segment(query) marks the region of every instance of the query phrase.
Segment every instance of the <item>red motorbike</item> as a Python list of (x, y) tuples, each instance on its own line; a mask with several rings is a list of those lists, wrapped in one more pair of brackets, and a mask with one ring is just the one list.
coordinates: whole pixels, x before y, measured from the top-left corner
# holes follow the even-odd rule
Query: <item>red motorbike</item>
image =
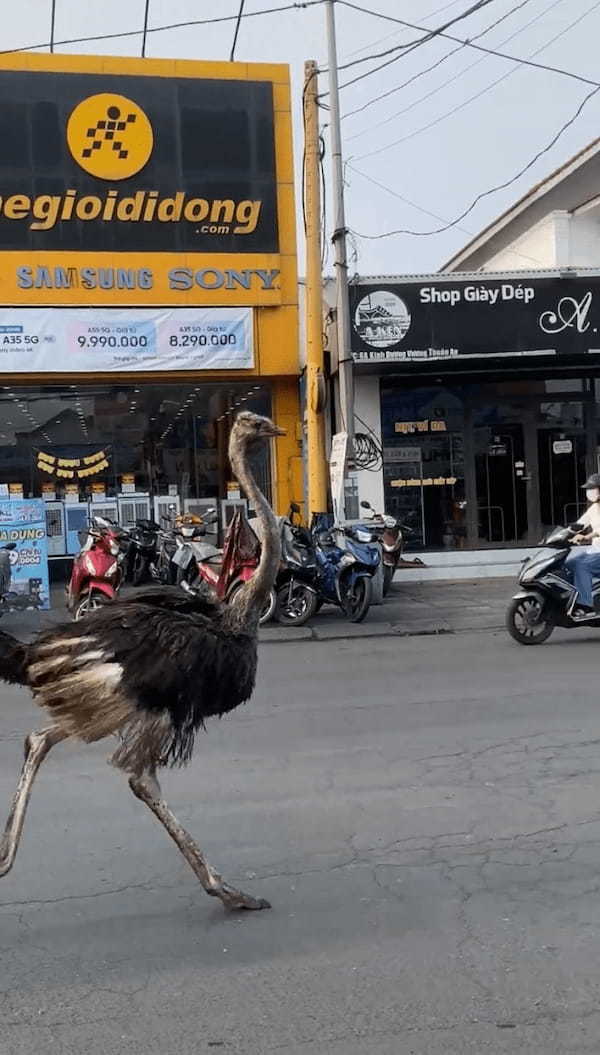
[[(197, 572), (196, 584), (201, 581), (213, 590), (219, 599), (231, 603), (239, 590), (252, 578), (260, 559), (260, 542), (243, 512), (237, 511), (229, 526), (222, 551), (208, 543), (203, 543), (199, 540), (191, 539), (187, 544), (191, 551), (193, 547)], [(261, 624), (267, 622), (273, 615), (276, 603), (276, 594), (272, 591), (260, 620)], [(184, 556), (186, 544), (181, 547), (181, 558), (175, 557), (173, 562), (188, 565)], [(180, 584), (186, 586), (186, 578), (179, 578)]]
[(81, 549), (74, 559), (70, 580), (67, 589), (67, 606), (72, 613), (77, 622), (89, 612), (114, 599), (122, 583), (124, 554), (122, 541), (126, 533), (116, 525), (100, 517), (93, 517), (87, 530), (80, 533)]

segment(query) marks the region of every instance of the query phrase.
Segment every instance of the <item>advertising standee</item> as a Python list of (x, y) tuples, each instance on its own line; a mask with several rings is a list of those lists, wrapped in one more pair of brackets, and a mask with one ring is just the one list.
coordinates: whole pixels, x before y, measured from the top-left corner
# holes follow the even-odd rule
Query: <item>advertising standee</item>
[(45, 506), (42, 499), (0, 501), (0, 547), (10, 543), (15, 543), (15, 549), (10, 552), (11, 566), (10, 593), (6, 600), (9, 608), (20, 609), (34, 608), (46, 610), (50, 608), (49, 573)]

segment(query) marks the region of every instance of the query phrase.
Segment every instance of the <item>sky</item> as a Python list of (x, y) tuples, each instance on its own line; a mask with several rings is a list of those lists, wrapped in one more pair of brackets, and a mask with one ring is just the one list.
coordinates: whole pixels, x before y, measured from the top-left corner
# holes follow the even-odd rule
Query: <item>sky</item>
[[(445, 233), (425, 234), (458, 218), (477, 196), (515, 177), (574, 114), (591, 87), (563, 75), (530, 68), (437, 37), (406, 54), (399, 50), (397, 61), (341, 90), (346, 213), (351, 274), (388, 275), (438, 271), (445, 261), (529, 188), (600, 134), (600, 92), (590, 100), (578, 118), (536, 163), (510, 187), (483, 198), (470, 214)], [(483, 33), (479, 44), (600, 81), (596, 47), (600, 34), (600, 0), (493, 0), (483, 9), (447, 30), (464, 41)], [(286, 62), (291, 67), (298, 194), (302, 151), (301, 98), (304, 61), (313, 58), (325, 71), (327, 54), (324, 5), (259, 16), (253, 13), (291, 0), (246, 0), (236, 51), (239, 61)], [(56, 40), (141, 29), (145, 0), (56, 0)], [(422, 33), (336, 3), (339, 66), (421, 37)], [(234, 22), (158, 31), (148, 37), (147, 54), (151, 57), (228, 60), (233, 37)], [(51, 0), (3, 1), (3, 47), (7, 49), (47, 43), (49, 36)], [(353, 0), (357, 6), (433, 29), (469, 9), (473, 0)], [(240, 0), (150, 0), (149, 27), (237, 14)], [(140, 55), (141, 35), (121, 39), (57, 45), (57, 52)], [(361, 63), (340, 72), (340, 84), (384, 62), (385, 58)], [(326, 155), (328, 272), (331, 268), (331, 202), (328, 159)], [(321, 109), (321, 122), (327, 153), (330, 147), (327, 109)], [(319, 92), (327, 92), (327, 73), (320, 75)], [(417, 233), (374, 237), (400, 229)], [(300, 271), (303, 257), (299, 224)]]

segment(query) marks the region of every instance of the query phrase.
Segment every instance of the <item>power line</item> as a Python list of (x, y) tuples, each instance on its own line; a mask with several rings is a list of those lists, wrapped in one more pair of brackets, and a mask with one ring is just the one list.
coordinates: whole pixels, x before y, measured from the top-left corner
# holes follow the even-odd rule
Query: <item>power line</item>
[[(393, 87), (369, 100), (360, 106), (344, 114), (343, 119), (356, 115), (378, 102), (387, 98), (413, 83), (428, 73), (438, 68), (454, 55), (466, 47), (466, 42), (452, 49), (431, 65), (420, 70), (401, 84)], [(411, 105), (414, 106), (427, 99), (479, 64), (485, 61), (485, 57), (481, 57), (448, 80)], [(477, 40), (495, 28), (498, 24), (523, 7), (532, 0), (522, 0), (519, 4), (512, 8), (500, 18), (496, 20), (472, 39)], [(513, 39), (530, 26), (543, 17), (558, 3), (564, 2), (564, 0), (555, 0), (554, 4), (536, 16), (501, 42), (501, 46)], [(389, 117), (368, 129), (377, 128), (393, 119), (400, 114)], [(359, 132), (348, 138), (352, 139), (363, 133)]]
[[(357, 161), (378, 155), (413, 138), (438, 125), (444, 120), (463, 109), (506, 80), (516, 72), (519, 67), (515, 66), (512, 70), (506, 72), (485, 87), (430, 122), (390, 143), (357, 157)], [(534, 57), (539, 54), (569, 32), (586, 17), (600, 6), (600, 0), (596, 1), (590, 8), (549, 40), (542, 45), (532, 53)], [(597, 82), (592, 82), (596, 88), (600, 86)]]
[[(420, 212), (444, 223), (450, 223), (445, 218), (418, 204), (402, 195), (398, 192), (385, 184), (368, 175), (348, 162), (347, 166), (351, 171), (360, 176), (369, 182), (393, 196), (412, 208)], [(542, 266), (542, 262), (537, 258), (532, 257), (517, 250), (513, 247), (512, 252), (523, 259), (538, 266)], [(453, 224), (459, 230), (466, 234), (472, 238), (476, 233), (458, 223)]]
[(479, 194), (467, 208), (455, 219), (441, 227), (428, 231), (417, 231), (406, 229), (398, 229), (374, 235), (367, 235), (354, 231), (358, 238), (370, 240), (377, 240), (400, 234), (422, 237), (427, 237), (443, 233), (448, 230), (459, 225), (464, 218), (473, 211), (480, 201), (502, 190), (506, 189), (516, 182), (529, 170), (535, 165), (540, 158), (551, 150), (561, 137), (576, 121), (591, 98), (600, 93), (600, 84), (584, 97), (574, 114), (565, 122), (555, 134), (547, 145), (543, 148), (524, 166), (517, 173), (507, 180)]
[[(355, 55), (360, 54), (372, 47), (379, 45), (385, 41), (389, 40), (389, 34), (371, 42), (353, 51), (348, 53), (346, 57), (351, 58)], [(426, 21), (442, 13), (450, 8), (455, 6), (461, 0), (449, 0), (451, 1), (422, 17)], [(393, 36), (397, 36), (404, 30), (398, 30)]]
[(150, 4), (150, 0), (145, 0), (144, 18), (143, 31), (141, 53), (142, 57), (146, 57), (146, 50), (148, 27), (149, 14)]
[[(417, 48), (443, 34), (444, 30), (472, 15), (496, 0), (478, 0), (462, 13), (436, 29), (430, 30), (421, 27), (424, 36), (403, 45), (398, 45), (385, 51), (354, 60), (339, 67), (340, 71), (390, 54), (394, 57), (340, 85), (340, 90), (350, 86), (374, 74), (387, 67)], [(401, 54), (397, 54), (400, 50)]]
[[(233, 22), (237, 20), (238, 15), (228, 15), (161, 25), (147, 28), (147, 34), (197, 26)], [(135, 37), (143, 35), (143, 28), (134, 30), (115, 32), (53, 41), (53, 47), (90, 42)], [(326, 0), (298, 0), (284, 5), (255, 11), (245, 12), (242, 17), (249, 18), (280, 13), (292, 10), (301, 10), (322, 5)], [(13, 54), (49, 48), (49, 41), (7, 49), (0, 49), (0, 54)]]
[(230, 61), (234, 61), (234, 56), (241, 22), (245, 4), (245, 0), (240, 0), (240, 5), (238, 13), (230, 55)]
[(55, 43), (54, 39), (55, 35), (56, 3), (56, 0), (52, 0), (51, 11), (50, 34), (49, 50), (52, 54), (54, 51)]
[[(468, 39), (460, 38), (442, 31), (440, 36), (458, 43), (463, 44), (477, 51), (523, 65), (542, 70), (559, 74), (582, 83), (598, 87), (599, 82), (561, 68), (533, 62), (492, 48), (487, 48)], [(424, 27), (401, 19), (362, 7), (349, 0), (335, 0), (339, 4), (354, 10), (420, 31), (424, 33)]]

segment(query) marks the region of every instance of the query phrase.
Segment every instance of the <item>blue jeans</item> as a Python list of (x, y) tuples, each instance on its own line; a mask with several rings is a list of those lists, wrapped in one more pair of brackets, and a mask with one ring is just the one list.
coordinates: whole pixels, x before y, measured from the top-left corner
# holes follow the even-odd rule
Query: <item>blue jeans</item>
[(600, 578), (600, 548), (572, 548), (566, 560), (566, 566), (570, 574), (573, 583), (578, 592), (578, 599), (580, 603), (589, 607), (593, 607), (592, 584), (594, 578)]

